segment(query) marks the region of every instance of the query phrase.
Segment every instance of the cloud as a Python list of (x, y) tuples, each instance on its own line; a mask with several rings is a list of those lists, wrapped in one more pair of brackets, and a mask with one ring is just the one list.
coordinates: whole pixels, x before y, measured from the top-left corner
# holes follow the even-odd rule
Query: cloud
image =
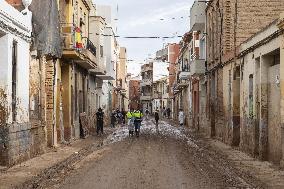
[(152, 23), (159, 22), (160, 22), (160, 19), (167, 18), (168, 18), (172, 15), (174, 15), (177, 13), (188, 11), (189, 13), (189, 6), (187, 2), (181, 2), (183, 3), (179, 3), (165, 7), (164, 7), (157, 9), (150, 14), (143, 17), (141, 17), (138, 19), (135, 18), (135, 19), (129, 22), (129, 26), (134, 27), (135, 27)]

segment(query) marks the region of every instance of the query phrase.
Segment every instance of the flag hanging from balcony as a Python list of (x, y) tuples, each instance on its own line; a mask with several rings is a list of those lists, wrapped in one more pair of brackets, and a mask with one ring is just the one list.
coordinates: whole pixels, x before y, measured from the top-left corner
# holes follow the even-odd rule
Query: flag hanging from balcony
[(76, 48), (83, 48), (82, 40), (82, 36), (81, 29), (77, 27), (75, 29), (75, 38)]

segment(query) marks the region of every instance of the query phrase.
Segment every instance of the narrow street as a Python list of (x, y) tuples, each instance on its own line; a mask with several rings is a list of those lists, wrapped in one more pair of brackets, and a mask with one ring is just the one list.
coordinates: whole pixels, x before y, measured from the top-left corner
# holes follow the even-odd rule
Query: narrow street
[(182, 131), (164, 122), (160, 126), (158, 135), (152, 121), (146, 121), (142, 126), (142, 134), (140, 138), (129, 138), (127, 135), (127, 129), (123, 127), (117, 129), (115, 133), (109, 136), (104, 142), (106, 145), (100, 150), (95, 152), (87, 157), (76, 165), (70, 175), (64, 175), (57, 179), (58, 183), (46, 187), (49, 188), (63, 188), (67, 189), (86, 188), (98, 188), (103, 189), (114, 188), (118, 188), (132, 189), (137, 188), (158, 189), (177, 188), (181, 189), (200, 188), (231, 188), (238, 187), (252, 188), (252, 185), (241, 178), (244, 176), (237, 176), (230, 167), (220, 166), (220, 160), (215, 159), (199, 147), (192, 139), (187, 137)]

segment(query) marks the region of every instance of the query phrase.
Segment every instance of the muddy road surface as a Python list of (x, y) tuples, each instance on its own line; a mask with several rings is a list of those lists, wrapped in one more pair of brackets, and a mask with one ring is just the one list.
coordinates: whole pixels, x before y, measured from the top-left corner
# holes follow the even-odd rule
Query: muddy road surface
[(209, 153), (204, 149), (202, 149), (180, 131), (169, 125), (161, 125), (159, 133), (156, 132), (155, 127), (151, 122), (144, 123), (144, 131), (139, 138), (127, 138), (127, 128), (122, 128), (112, 135), (105, 143), (110, 143), (98, 151), (87, 157), (75, 166), (73, 171), (63, 178), (60, 183), (47, 187), (49, 188), (78, 189), (76, 188), (87, 189), (180, 189), (195, 189), (206, 188), (210, 189), (217, 188), (257, 188), (247, 181), (244, 175), (239, 175), (230, 167), (224, 164), (223, 160)]

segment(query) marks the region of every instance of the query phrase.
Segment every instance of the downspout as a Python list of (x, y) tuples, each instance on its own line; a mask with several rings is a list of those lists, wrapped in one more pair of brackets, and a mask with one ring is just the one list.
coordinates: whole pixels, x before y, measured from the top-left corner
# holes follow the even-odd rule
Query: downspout
[(54, 73), (53, 84), (53, 129), (52, 140), (52, 144), (54, 147), (57, 142), (55, 142), (55, 138), (56, 124), (56, 97), (57, 97), (56, 92), (57, 81), (56, 76), (57, 78), (56, 69), (56, 60), (58, 59), (53, 59), (53, 63), (54, 67), (53, 69)]

